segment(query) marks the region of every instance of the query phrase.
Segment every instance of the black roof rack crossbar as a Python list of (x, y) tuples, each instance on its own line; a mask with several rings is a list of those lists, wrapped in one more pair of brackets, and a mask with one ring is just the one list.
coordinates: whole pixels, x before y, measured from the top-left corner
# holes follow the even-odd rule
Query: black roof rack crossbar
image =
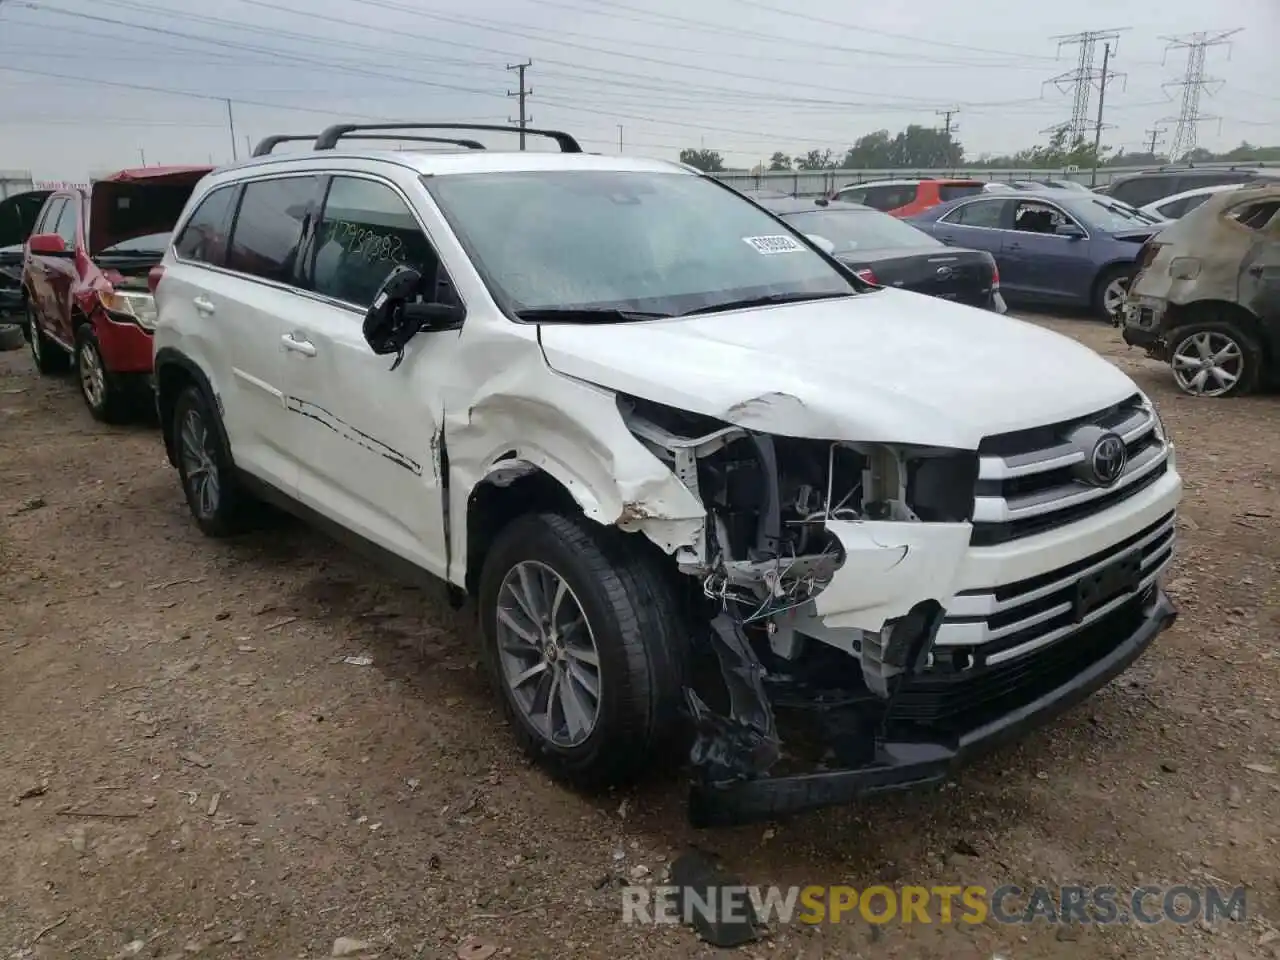
[[(436, 143), (464, 147), (471, 150), (483, 150), (487, 148), (476, 140), (444, 138), (427, 136), (363, 135), (355, 139)], [(305, 135), (274, 135), (263, 139), (255, 147), (252, 156), (257, 157), (270, 154), (276, 145), (284, 142), (301, 141), (315, 141), (317, 134)]]
[(555, 140), (562, 153), (583, 153), (582, 149), (576, 140), (567, 133), (551, 130), (527, 128), (511, 125), (501, 125), (458, 123), (386, 123), (382, 124), (338, 124), (328, 127), (316, 139), (312, 149), (319, 151), (333, 149), (340, 139), (350, 134), (366, 130), (400, 130), (423, 129), (488, 131), (514, 133), (545, 137)]

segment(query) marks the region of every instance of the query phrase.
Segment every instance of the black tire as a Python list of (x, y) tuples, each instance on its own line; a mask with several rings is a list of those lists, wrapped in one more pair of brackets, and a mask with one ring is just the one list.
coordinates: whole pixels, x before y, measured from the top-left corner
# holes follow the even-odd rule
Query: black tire
[(1116, 323), (1120, 316), (1109, 309), (1107, 303), (1109, 296), (1109, 290), (1117, 281), (1121, 281), (1126, 292), (1136, 273), (1136, 267), (1132, 265), (1118, 265), (1108, 268), (1102, 272), (1095, 281), (1091, 300), (1092, 310), (1097, 317), (1111, 323)]
[[(657, 561), (627, 534), (595, 524), (579, 516), (545, 513), (522, 516), (502, 530), (485, 558), (478, 589), (485, 662), (500, 695), (509, 724), (522, 750), (560, 779), (581, 788), (594, 789), (631, 782), (647, 772), (678, 742), (684, 729), (683, 696), (690, 636), (670, 582)], [(524, 561), (535, 561), (551, 569), (571, 590), (589, 626), (599, 661), (598, 686), (600, 694), (594, 727), (581, 743), (562, 747), (543, 734), (518, 704), (499, 657), (497, 627), (499, 593), (509, 572)]]
[[(200, 387), (190, 384), (178, 397), (173, 410), (173, 440), (180, 481), (191, 513), (202, 532), (210, 537), (221, 538), (245, 532), (256, 525), (257, 503), (237, 481), (232, 459), (222, 439), (224, 435), (213, 407)], [(206, 475), (195, 472), (200, 467), (211, 468), (216, 484), (211, 496), (202, 497), (197, 479)], [(184, 427), (192, 427), (191, 439), (202, 448), (203, 461), (189, 455), (189, 449), (184, 449)]]
[(123, 423), (131, 417), (133, 397), (128, 393), (127, 385), (119, 375), (113, 373), (106, 368), (100, 345), (92, 325), (86, 321), (78, 324), (75, 331), (75, 362), (77, 382), (82, 397), (92, 416), (100, 422), (111, 424)]
[(41, 375), (50, 375), (64, 373), (70, 368), (71, 358), (62, 348), (47, 337), (40, 329), (34, 312), (29, 302), (25, 304), (27, 339), (35, 368)]
[[(1246, 395), (1258, 387), (1264, 360), (1263, 349), (1240, 321), (1229, 319), (1203, 320), (1180, 326), (1166, 334), (1166, 341), (1169, 345), (1169, 362), (1179, 389), (1187, 395), (1214, 399)], [(1180, 366), (1178, 359), (1180, 351), (1189, 346), (1188, 341), (1202, 334), (1208, 334), (1212, 343), (1233, 342), (1239, 353), (1239, 363), (1228, 368), (1237, 373), (1235, 383), (1220, 392), (1197, 392), (1185, 382), (1187, 378), (1179, 372)]]

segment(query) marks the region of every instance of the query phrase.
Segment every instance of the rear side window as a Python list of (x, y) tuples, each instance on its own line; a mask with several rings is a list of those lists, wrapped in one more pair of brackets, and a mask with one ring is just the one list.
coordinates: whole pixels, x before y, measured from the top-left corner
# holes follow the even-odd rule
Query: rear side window
[(233, 218), (238, 185), (219, 187), (209, 193), (199, 204), (183, 228), (175, 243), (176, 254), (181, 258), (221, 266), (226, 256), (227, 245)]
[(303, 235), (314, 209), (321, 179), (318, 175), (253, 181), (246, 184), (232, 234), (226, 266), (235, 271), (281, 283), (293, 283)]
[(938, 190), (942, 201), (946, 202), (982, 193), (984, 189), (983, 184), (953, 184), (949, 185), (941, 185)]
[(1280, 201), (1270, 200), (1244, 205), (1235, 209), (1229, 215), (1245, 226), (1255, 230), (1263, 230), (1280, 209)]
[[(438, 258), (417, 221), (400, 195), (387, 184), (361, 178), (334, 176), (317, 230), (316, 251), (311, 286), (317, 293), (364, 307), (369, 305), (392, 270), (402, 265), (416, 269), (429, 281), (438, 278)], [(433, 300), (444, 300), (438, 288)]]
[(875, 209), (886, 212), (898, 209), (909, 204), (915, 200), (917, 192), (917, 186), (913, 184), (905, 185), (883, 186), (868, 188), (866, 198), (862, 202)]
[(1000, 228), (1002, 221), (1002, 213), (1007, 201), (1001, 200), (988, 200), (965, 204), (950, 212), (942, 218), (943, 222), (967, 226), (989, 228)]
[(1140, 207), (1193, 187), (1178, 187), (1178, 178), (1167, 176), (1139, 176), (1115, 183), (1108, 195), (1131, 206)]
[(864, 188), (849, 188), (838, 192), (836, 196), (837, 200), (845, 202), (860, 203), (865, 203), (867, 190)]
[(58, 219), (57, 224), (53, 231), (59, 234), (69, 250), (75, 247), (77, 234), (77, 215), (79, 203), (75, 198), (70, 198), (66, 202)]
[(1208, 195), (1197, 197), (1184, 197), (1167, 203), (1156, 208), (1158, 213), (1163, 216), (1172, 219), (1180, 218), (1191, 206), (1194, 201), (1196, 205), (1206, 199)]

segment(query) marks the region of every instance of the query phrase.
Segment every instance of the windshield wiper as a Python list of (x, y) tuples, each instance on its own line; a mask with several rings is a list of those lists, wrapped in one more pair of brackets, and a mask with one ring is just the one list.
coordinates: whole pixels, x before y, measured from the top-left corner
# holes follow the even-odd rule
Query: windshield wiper
[(566, 323), (620, 323), (669, 318), (674, 315), (667, 313), (626, 310), (617, 308), (569, 307), (541, 307), (516, 310), (515, 314), (519, 319), (531, 322)]
[(773, 294), (727, 301), (698, 308), (684, 312), (681, 316), (704, 314), (772, 305), (841, 298), (851, 296), (853, 293), (792, 293), (790, 294)]

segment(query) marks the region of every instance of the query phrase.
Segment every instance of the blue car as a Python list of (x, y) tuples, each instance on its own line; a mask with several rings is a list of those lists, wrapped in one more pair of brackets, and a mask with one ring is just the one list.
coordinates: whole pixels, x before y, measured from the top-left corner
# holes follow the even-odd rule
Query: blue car
[(934, 207), (906, 221), (946, 244), (988, 251), (997, 261), (1002, 292), (1008, 301), (1088, 307), (1099, 317), (1114, 322), (1119, 317), (1142, 245), (1165, 224), (1123, 203), (1101, 196), (1074, 190), (1043, 189), (1038, 191), (978, 194)]

